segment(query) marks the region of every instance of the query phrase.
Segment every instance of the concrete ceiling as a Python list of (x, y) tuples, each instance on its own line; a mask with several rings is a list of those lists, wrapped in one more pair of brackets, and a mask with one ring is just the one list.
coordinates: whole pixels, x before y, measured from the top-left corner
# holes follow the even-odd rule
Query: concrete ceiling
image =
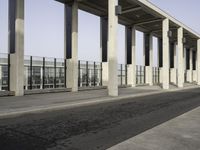
[[(184, 30), (184, 35), (187, 40), (186, 39), (188, 47), (192, 47), (196, 48), (197, 46), (197, 40), (200, 36), (189, 28), (175, 19), (164, 12), (149, 2), (145, 0), (119, 0), (119, 4), (122, 8), (122, 13), (119, 17), (119, 23), (126, 26), (135, 26), (137, 30), (147, 33), (152, 33), (156, 36), (158, 37), (162, 37), (162, 20), (165, 18), (169, 18), (170, 22), (170, 30), (173, 31), (173, 37), (170, 39), (176, 42), (177, 38), (177, 31), (178, 27), (182, 26)], [(77, 0), (79, 4), (79, 9), (80, 9), (89, 13), (102, 17), (107, 17), (108, 15), (108, 0)], [(68, 4), (73, 3), (73, 0), (55, 0), (63, 3)]]

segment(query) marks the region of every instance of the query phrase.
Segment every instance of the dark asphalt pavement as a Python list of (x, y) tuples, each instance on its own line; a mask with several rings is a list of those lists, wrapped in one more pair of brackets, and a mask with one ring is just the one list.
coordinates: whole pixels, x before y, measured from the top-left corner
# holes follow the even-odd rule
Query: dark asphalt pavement
[(192, 89), (177, 92), (165, 93), (144, 97), (106, 103), (90, 106), (86, 106), (77, 108), (34, 114), (29, 114), (12, 118), (0, 119), (0, 150), (78, 150), (102, 150), (110, 147), (149, 129), (197, 107), (200, 106), (200, 89)]

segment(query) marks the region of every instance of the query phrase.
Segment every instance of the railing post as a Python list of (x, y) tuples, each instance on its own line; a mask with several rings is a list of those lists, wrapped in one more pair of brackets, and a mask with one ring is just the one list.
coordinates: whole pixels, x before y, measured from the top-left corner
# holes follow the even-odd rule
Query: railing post
[(43, 77), (42, 81), (43, 79), (42, 83), (42, 87), (44, 90), (45, 86), (45, 57), (43, 57)]
[(29, 80), (30, 78), (30, 90), (32, 90), (32, 86), (33, 82), (32, 77), (33, 79), (33, 75), (32, 71), (33, 73), (32, 62), (32, 56), (30, 56), (30, 64), (29, 69), (30, 75)]
[(56, 88), (56, 73), (57, 71), (56, 66), (57, 68), (56, 64), (57, 62), (55, 57), (54, 59), (54, 88)]
[(10, 91), (10, 54), (8, 54), (8, 61), (7, 59), (8, 63), (7, 61), (8, 65), (8, 69), (7, 67), (8, 71), (7, 69), (8, 73), (8, 80), (7, 78), (8, 82), (8, 91)]
[(140, 73), (140, 85), (144, 80), (144, 75), (145, 77), (143, 70), (142, 72), (143, 68), (144, 67), (140, 66), (140, 71), (139, 69)]
[(122, 70), (123, 68), (122, 63), (120, 69), (121, 67), (121, 85), (123, 85), (123, 77), (122, 79), (123, 74)]
[(138, 66), (136, 64), (136, 86), (138, 83)]
[(8, 63), (7, 61), (8, 67), (7, 69), (8, 73), (8, 91), (10, 91), (10, 54), (8, 54), (8, 61), (7, 59)]
[(144, 85), (146, 82), (146, 67), (144, 65)]
[(66, 59), (64, 59), (64, 87), (67, 88), (66, 82), (67, 72), (66, 71), (67, 67), (66, 63), (67, 63)]
[(158, 66), (158, 83), (160, 83), (160, 68)]
[(125, 83), (127, 86), (127, 76), (128, 78), (127, 73), (127, 65), (125, 65)]
[(90, 85), (89, 84), (89, 74), (88, 65), (88, 61), (86, 61), (86, 86)]
[(100, 70), (101, 76), (101, 82), (100, 80), (101, 87), (103, 84), (103, 79), (102, 75), (103, 75), (102, 71), (103, 71), (102, 63), (101, 61), (101, 66)]
[(94, 61), (94, 78), (93, 81), (94, 79), (93, 83), (94, 81), (94, 86), (96, 86), (96, 63)]
[(80, 87), (81, 83), (80, 84), (81, 80), (80, 67), (80, 59), (78, 62), (78, 87)]

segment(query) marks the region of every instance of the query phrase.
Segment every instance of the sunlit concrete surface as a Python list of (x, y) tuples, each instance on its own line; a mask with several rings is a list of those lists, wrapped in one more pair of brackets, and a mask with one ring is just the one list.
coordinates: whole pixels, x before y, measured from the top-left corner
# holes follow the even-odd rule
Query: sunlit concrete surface
[(200, 125), (199, 127), (200, 121), (200, 107), (199, 107), (195, 109), (169, 121), (145, 132), (137, 136), (123, 142), (119, 144), (108, 149), (109, 150), (199, 150), (200, 148)]

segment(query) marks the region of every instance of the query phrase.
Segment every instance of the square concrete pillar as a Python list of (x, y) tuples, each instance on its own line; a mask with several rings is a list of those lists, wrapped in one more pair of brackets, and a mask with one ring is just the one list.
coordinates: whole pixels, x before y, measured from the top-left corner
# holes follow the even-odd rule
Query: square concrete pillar
[(163, 89), (169, 89), (169, 39), (168, 35), (169, 27), (169, 19), (164, 19), (162, 25), (163, 26), (162, 29), (163, 45)]
[(137, 86), (136, 85), (136, 53), (135, 55), (136, 51), (136, 31), (135, 27), (128, 27), (131, 28), (126, 30), (130, 30), (128, 34), (128, 31), (126, 31), (126, 52), (127, 68), (127, 84), (133, 87)]
[(194, 49), (190, 48), (189, 55), (189, 69), (190, 67), (189, 72), (189, 82), (192, 83), (193, 81), (193, 50)]
[(157, 44), (158, 42), (157, 47), (158, 47), (157, 58), (158, 56), (157, 60), (158, 58), (157, 65), (159, 68), (159, 83), (161, 84), (163, 80), (161, 79), (163, 79), (162, 72), (163, 62), (162, 55), (163, 51), (162, 42), (162, 38), (157, 38)]
[(20, 96), (24, 95), (24, 0), (18, 0), (12, 1), (14, 0), (9, 0), (9, 43), (10, 63), (10, 91), (14, 91), (15, 92), (15, 96)]
[(148, 71), (149, 79), (149, 84), (150, 86), (153, 85), (153, 36), (151, 33), (150, 35), (149, 39), (150, 37), (149, 42), (149, 49), (150, 47), (149, 52), (150, 50), (149, 55), (149, 73)]
[(198, 68), (196, 69), (197, 71), (197, 84), (200, 85), (200, 68), (199, 70), (200, 66), (200, 39), (198, 39), (197, 42), (197, 59), (196, 57), (197, 65), (196, 67)]
[(78, 90), (78, 2), (75, 0), (72, 5), (72, 6), (65, 5), (65, 58), (67, 59), (66, 64), (67, 62), (67, 69), (66, 82), (67, 88), (71, 88), (73, 92), (79, 91)]
[(2, 66), (0, 66), (0, 92), (2, 89)]
[(177, 43), (174, 43), (174, 51), (173, 51), (174, 53), (173, 58), (174, 56), (173, 60), (174, 58), (174, 67), (176, 70), (177, 66)]
[(163, 53), (163, 49), (162, 42), (162, 38), (158, 38), (157, 42), (158, 40), (158, 56), (157, 54), (158, 60), (158, 67), (161, 68), (163, 67), (163, 57), (162, 59)]
[(174, 62), (174, 66), (173, 71), (174, 73), (172, 77), (172, 82), (177, 85), (177, 81), (178, 83), (177, 78), (177, 43), (174, 43), (174, 52), (173, 50), (174, 54), (173, 56)]
[(185, 67), (184, 62), (184, 53), (183, 38), (183, 29), (184, 28), (180, 27), (178, 29), (178, 37), (177, 35), (178, 39), (178, 87), (181, 88), (183, 87), (184, 81), (184, 65)]
[(153, 35), (151, 34), (145, 34), (144, 37), (144, 52), (145, 68), (145, 73), (146, 71), (145, 77), (146, 83), (150, 85), (153, 85)]
[(117, 31), (118, 21), (118, 17), (116, 14), (116, 7), (118, 4), (118, 0), (109, 0), (108, 3), (108, 75), (109, 79), (108, 86), (108, 94), (111, 96), (118, 96), (118, 69), (117, 52)]
[(107, 57), (108, 53), (108, 49), (107, 51), (108, 47), (108, 18), (106, 17), (101, 17), (100, 20), (100, 51), (101, 55), (102, 67), (102, 85), (104, 86), (108, 86), (108, 55)]
[(176, 79), (177, 79), (176, 72), (176, 60), (177, 62), (176, 55), (176, 43), (175, 42), (171, 42), (170, 45), (170, 83), (177, 84)]

